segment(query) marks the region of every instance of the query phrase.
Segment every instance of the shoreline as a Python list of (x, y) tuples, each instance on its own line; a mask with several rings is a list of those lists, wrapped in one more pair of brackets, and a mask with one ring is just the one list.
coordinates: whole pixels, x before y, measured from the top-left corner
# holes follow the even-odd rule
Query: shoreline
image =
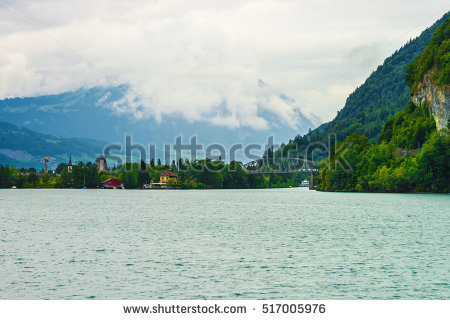
[(87, 189), (79, 188), (66, 188), (44, 187), (25, 187), (23, 188), (0, 188), (4, 190), (54, 190), (138, 190), (142, 191), (161, 190), (200, 190), (198, 191), (205, 190), (257, 190), (280, 189), (304, 189), (310, 191), (314, 191), (324, 193), (341, 193), (348, 194), (352, 193), (359, 194), (417, 194), (446, 195), (450, 195), (450, 193), (440, 192), (391, 192), (383, 191), (379, 192), (359, 191), (323, 191), (312, 189), (314, 190), (304, 187), (285, 187), (263, 188), (203, 188), (189, 188), (185, 189), (181, 188), (135, 188), (123, 189), (119, 188), (115, 189), (111, 188), (85, 188)]

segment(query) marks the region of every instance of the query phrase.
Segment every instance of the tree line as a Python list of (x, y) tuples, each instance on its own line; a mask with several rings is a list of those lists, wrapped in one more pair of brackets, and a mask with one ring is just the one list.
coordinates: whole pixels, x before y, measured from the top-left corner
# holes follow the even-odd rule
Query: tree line
[(0, 188), (10, 188), (14, 186), (18, 188), (44, 187), (49, 188), (95, 188), (100, 187), (101, 183), (111, 177), (121, 181), (126, 189), (136, 189), (152, 182), (159, 182), (161, 173), (170, 171), (178, 175), (178, 182), (169, 183), (169, 187), (187, 189), (233, 189), (256, 188), (278, 188), (294, 186), (299, 186), (302, 180), (308, 177), (306, 173), (261, 174), (249, 173), (243, 166), (241, 162), (234, 161), (228, 164), (220, 160), (205, 159), (192, 161), (181, 159), (173, 161), (171, 165), (163, 165), (160, 160), (155, 162), (153, 158), (148, 164), (143, 160), (139, 163), (124, 163), (114, 170), (98, 172), (97, 166), (91, 162), (86, 163), (80, 162), (73, 165), (70, 173), (66, 163), (60, 163), (54, 171), (49, 171), (47, 175), (42, 173), (37, 173), (35, 169), (20, 169), (0, 165)]

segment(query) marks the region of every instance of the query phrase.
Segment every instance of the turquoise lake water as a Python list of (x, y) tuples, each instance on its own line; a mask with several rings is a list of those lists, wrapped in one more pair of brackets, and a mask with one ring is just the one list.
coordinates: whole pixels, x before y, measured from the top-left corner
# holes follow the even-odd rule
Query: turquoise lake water
[(320, 193), (300, 188), (295, 189), (178, 191), (164, 190), (0, 190), (0, 299), (450, 299), (450, 195)]

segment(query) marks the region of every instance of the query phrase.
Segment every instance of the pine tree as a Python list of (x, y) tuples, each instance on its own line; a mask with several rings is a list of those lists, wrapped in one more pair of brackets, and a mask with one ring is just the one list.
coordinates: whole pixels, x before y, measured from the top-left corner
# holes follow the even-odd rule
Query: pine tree
[(142, 158), (140, 164), (140, 169), (138, 175), (138, 187), (142, 189), (143, 185), (148, 183), (149, 177), (148, 169), (146, 164), (144, 160)]

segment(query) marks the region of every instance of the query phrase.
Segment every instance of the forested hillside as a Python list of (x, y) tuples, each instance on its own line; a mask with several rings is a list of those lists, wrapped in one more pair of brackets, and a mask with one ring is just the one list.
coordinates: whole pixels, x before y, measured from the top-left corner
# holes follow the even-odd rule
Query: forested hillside
[[(317, 189), (324, 191), (414, 192), (439, 192), (446, 193), (450, 192), (450, 137), (448, 133), (448, 127), (436, 131), (436, 122), (431, 113), (432, 107), (427, 103), (415, 104), (411, 102), (405, 109), (386, 122), (380, 135), (378, 143), (373, 143), (365, 136), (355, 132), (346, 138), (340, 145), (337, 154), (331, 154), (329, 158), (321, 163)], [(450, 28), (450, 17), (437, 30), (432, 40), (417, 59), (406, 68), (405, 77), (414, 90), (420, 85), (424, 75), (432, 72), (435, 81), (441, 85), (443, 91), (447, 91), (450, 84), (449, 70), (450, 60)], [(431, 97), (432, 102), (438, 97)], [(447, 101), (444, 108), (449, 108)], [(443, 95), (437, 91), (437, 95)]]
[[(331, 122), (325, 124), (303, 136), (298, 136), (287, 145), (286, 149), (296, 149), (303, 152), (310, 142), (319, 141), (327, 144), (329, 133), (336, 133), (338, 140), (342, 141), (350, 134), (356, 132), (374, 140), (378, 139), (384, 124), (398, 112), (406, 108), (410, 102), (411, 90), (408, 86), (404, 76), (406, 67), (420, 55), (431, 40), (435, 31), (450, 15), (448, 12), (439, 20), (415, 39), (410, 41), (388, 58), (370, 75), (368, 79), (349, 96), (344, 107)], [(316, 153), (320, 160), (329, 155), (325, 153)], [(444, 43), (448, 46), (448, 40)]]
[(433, 38), (422, 54), (412, 63), (406, 68), (405, 75), (405, 79), (414, 92), (425, 75), (429, 70), (433, 71), (433, 79), (437, 85), (444, 85), (450, 83), (450, 20), (448, 19), (437, 29)]
[(435, 131), (435, 123), (429, 114), (427, 105), (418, 107), (411, 103), (408, 107), (385, 125), (380, 143), (370, 143), (367, 137), (356, 133), (352, 134), (342, 142), (343, 148), (329, 159), (322, 162), (318, 179), (317, 189), (323, 191), (359, 191), (382, 192), (450, 192), (450, 138), (446, 131)]

